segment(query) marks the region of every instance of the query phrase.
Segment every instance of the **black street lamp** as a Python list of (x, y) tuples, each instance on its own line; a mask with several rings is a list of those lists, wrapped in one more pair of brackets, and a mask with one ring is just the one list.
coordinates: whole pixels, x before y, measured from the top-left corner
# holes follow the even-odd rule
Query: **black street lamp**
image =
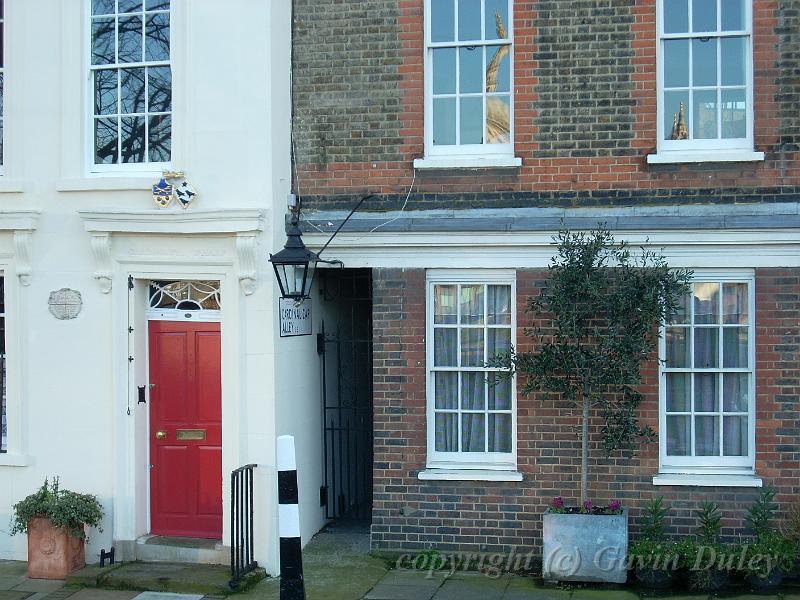
[(310, 293), (315, 269), (318, 262), (342, 265), (340, 260), (322, 260), (319, 255), (324, 251), (346, 223), (365, 200), (374, 196), (368, 195), (361, 198), (345, 219), (341, 223), (322, 248), (318, 254), (307, 249), (302, 240), (302, 233), (299, 227), (299, 209), (293, 212), (291, 221), (286, 227), (287, 240), (284, 249), (274, 255), (270, 254), (269, 260), (272, 264), (280, 287), (282, 297), (292, 299), (299, 302), (310, 297)]
[(309, 298), (316, 264), (320, 260), (317, 254), (307, 249), (301, 238), (302, 234), (298, 225), (298, 216), (295, 212), (290, 223), (286, 228), (287, 240), (284, 249), (274, 255), (270, 254), (269, 260), (272, 264), (280, 287), (282, 297), (299, 301)]

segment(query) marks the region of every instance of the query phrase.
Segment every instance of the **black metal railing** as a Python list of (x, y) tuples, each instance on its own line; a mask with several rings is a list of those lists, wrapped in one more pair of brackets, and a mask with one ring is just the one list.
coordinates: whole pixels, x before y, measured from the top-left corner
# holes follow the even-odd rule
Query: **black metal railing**
[(231, 474), (231, 577), (229, 585), (232, 589), (237, 587), (242, 577), (258, 566), (254, 558), (254, 515), (253, 492), (253, 479), (255, 464), (249, 464), (234, 470)]
[(360, 339), (345, 339), (338, 330), (335, 334), (326, 334), (323, 323), (318, 345), (322, 363), (322, 397), (324, 421), (323, 467), (324, 479), (320, 501), (325, 510), (326, 519), (348, 518), (370, 520), (372, 505), (373, 428), (372, 423), (372, 337)]

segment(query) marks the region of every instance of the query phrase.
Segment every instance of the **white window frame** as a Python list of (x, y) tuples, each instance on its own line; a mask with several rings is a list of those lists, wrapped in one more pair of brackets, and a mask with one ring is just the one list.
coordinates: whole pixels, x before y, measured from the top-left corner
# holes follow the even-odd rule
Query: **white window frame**
[[(480, 453), (440, 452), (435, 451), (435, 385), (432, 373), (437, 370), (454, 371), (462, 368), (444, 367), (438, 368), (434, 366), (434, 335), (433, 330), (434, 300), (433, 285), (477, 284), (509, 285), (511, 289), (511, 342), (512, 348), (516, 347), (517, 314), (516, 272), (509, 270), (429, 270), (426, 274), (426, 406), (427, 430), (427, 469), (483, 470), (488, 471), (515, 471), (517, 464), (517, 398), (516, 377), (512, 378), (511, 385), (512, 446), (510, 453), (487, 452)], [(489, 372), (498, 370), (473, 367), (465, 368), (466, 371), (482, 371)]]
[(2, 106), (2, 110), (0, 110), (0, 143), (2, 146), (2, 153), (0, 153), (0, 176), (5, 175), (5, 157), (7, 149), (5, 144), (6, 138), (5, 118), (6, 110), (6, 99), (5, 90), (7, 82), (5, 75), (5, 64), (7, 60), (6, 51), (6, 44), (7, 32), (5, 26), (6, 14), (6, 9), (5, 2), (2, 2), (3, 11), (0, 15), (0, 31), (2, 34), (2, 42), (3, 46), (0, 50), (2, 54), (2, 61), (0, 64), (0, 76), (4, 82), (0, 88), (0, 106)]
[[(701, 370), (690, 368), (667, 368), (663, 362), (666, 352), (665, 328), (662, 324), (659, 346), (659, 429), (661, 433), (659, 439), (660, 473), (671, 474), (750, 475), (754, 473), (756, 448), (755, 444), (756, 398), (756, 355), (755, 348), (756, 328), (755, 275), (753, 270), (731, 270), (717, 271), (695, 270), (691, 283), (709, 282), (732, 283), (748, 283), (748, 369), (733, 369), (720, 367), (713, 369)], [(666, 456), (666, 372), (706, 372), (745, 372), (750, 373), (748, 413), (748, 457), (705, 456)], [(694, 389), (691, 385), (690, 408), (693, 412), (693, 401)], [(723, 336), (719, 336), (720, 351), (719, 357), (722, 362), (722, 350)], [(693, 335), (690, 339), (689, 353), (693, 355)], [(694, 428), (692, 423), (692, 443)], [(733, 327), (738, 325), (730, 324), (727, 327)]]
[[(424, 124), (425, 158), (450, 158), (495, 157), (499, 159), (513, 157), (514, 151), (515, 92), (514, 85), (514, 31), (513, 0), (508, 0), (508, 13), (507, 34), (511, 49), (509, 53), (510, 85), (510, 143), (504, 144), (439, 145), (433, 145), (433, 96), (432, 57), (433, 49), (466, 46), (498, 46), (498, 40), (461, 42), (457, 40), (450, 42), (431, 42), (431, 0), (424, 0), (425, 12), (424, 87)], [(455, 37), (457, 38), (458, 17), (456, 0), (453, 0), (455, 7)], [(486, 127), (486, 94), (484, 89), (484, 107), (483, 126)], [(458, 129), (459, 102), (456, 102), (456, 126)], [(481, 18), (482, 27), (485, 21), (483, 13)], [(486, 5), (482, 0), (482, 14)], [(502, 166), (517, 166), (516, 162), (512, 165), (499, 165)]]
[(217, 284), (216, 291), (220, 308), (216, 310), (212, 309), (174, 309), (155, 307), (153, 305), (154, 295), (151, 288), (160, 281), (181, 281), (188, 284), (191, 284), (202, 280), (180, 280), (160, 279), (162, 280), (150, 280), (147, 285), (148, 301), (148, 306), (146, 312), (147, 320), (157, 321), (222, 322), (222, 308), (221, 293), (222, 281), (218, 280), (203, 280), (204, 281), (212, 281)]
[[(164, 162), (153, 162), (102, 164), (95, 164), (94, 101), (94, 72), (102, 67), (111, 68), (106, 65), (92, 65), (92, 0), (84, 0), (84, 22), (86, 29), (84, 36), (84, 64), (87, 72), (86, 97), (84, 112), (86, 117), (85, 132), (85, 146), (87, 170), (89, 175), (107, 175), (126, 174), (135, 175), (153, 174), (172, 169), (172, 160)], [(170, 157), (174, 156), (175, 109), (174, 98), (175, 79), (174, 66), (174, 5), (175, 0), (171, 0), (169, 12), (170, 24), (170, 56), (168, 61), (148, 61), (133, 63), (116, 63), (115, 69), (155, 66), (168, 66), (172, 73), (172, 104), (170, 114), (171, 124)], [(118, 129), (118, 143), (121, 143), (121, 133)], [(145, 42), (145, 33), (143, 29), (143, 45)], [(145, 89), (147, 89), (147, 78), (145, 78)], [(115, 17), (119, 18), (119, 13), (115, 13)], [(118, 82), (118, 98), (119, 96), (119, 80)], [(147, 150), (144, 157), (148, 158)]]
[(20, 323), (24, 318), (25, 303), (23, 298), (18, 297), (23, 293), (18, 277), (14, 276), (14, 263), (4, 262), (0, 264), (0, 277), (4, 277), (5, 305), (6, 379), (7, 445), (6, 452), (0, 454), (0, 467), (23, 467), (29, 464), (27, 453), (28, 448), (25, 423), (27, 410), (23, 404), (24, 382), (22, 358), (25, 353), (25, 337), (20, 335)]
[[(675, 162), (695, 162), (716, 160), (715, 153), (719, 152), (723, 160), (763, 160), (763, 153), (754, 153), (754, 103), (752, 11), (752, 0), (744, 0), (746, 29), (739, 31), (665, 34), (663, 30), (664, 20), (663, 16), (664, 0), (658, 0), (656, 13), (657, 29), (656, 60), (657, 68), (657, 152), (668, 159), (670, 155), (676, 155), (681, 159)], [(746, 105), (746, 137), (733, 139), (673, 140), (665, 140), (664, 105), (664, 40), (705, 37), (720, 38), (746, 36), (748, 49), (745, 63)], [(686, 119), (691, 129), (691, 106), (687, 106)], [(691, 23), (692, 1), (688, 0), (689, 19)], [(660, 160), (653, 158), (647, 162), (671, 162), (670, 160)], [(718, 26), (721, 18), (721, 11), (717, 11)]]

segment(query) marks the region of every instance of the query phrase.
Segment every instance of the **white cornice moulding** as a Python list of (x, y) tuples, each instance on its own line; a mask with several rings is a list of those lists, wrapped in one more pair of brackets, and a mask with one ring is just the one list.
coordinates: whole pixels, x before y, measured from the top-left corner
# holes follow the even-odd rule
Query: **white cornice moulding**
[(257, 209), (225, 209), (200, 211), (189, 209), (185, 210), (110, 211), (90, 210), (78, 211), (84, 222), (84, 226), (87, 232), (129, 233), (140, 234), (201, 234), (205, 233), (224, 234), (232, 234), (263, 231), (264, 213)]
[(198, 211), (189, 209), (177, 211), (168, 210), (128, 211), (86, 210), (78, 211), (84, 223), (85, 230), (90, 234), (92, 249), (95, 259), (95, 277), (100, 283), (102, 293), (110, 293), (112, 285), (112, 239), (113, 235), (122, 236), (155, 234), (164, 235), (181, 235), (214, 234), (235, 237), (235, 246), (238, 262), (238, 276), (243, 294), (253, 295), (257, 282), (257, 236), (264, 228), (264, 212), (257, 209), (226, 209)]
[(38, 221), (40, 215), (40, 211), (30, 210), (0, 210), (0, 231), (17, 231), (21, 230), (28, 231), (33, 231), (37, 229)]
[[(348, 232), (337, 235), (326, 251), (329, 257), (343, 260), (348, 267), (437, 268), (547, 268), (555, 251), (551, 232), (452, 232), (432, 230), (428, 232)], [(800, 267), (800, 236), (796, 228), (761, 230), (730, 229), (726, 230), (620, 231), (616, 239), (626, 241), (632, 246), (642, 246), (662, 251), (672, 267), (716, 268)], [(327, 241), (329, 234), (306, 232), (302, 237), (309, 248), (318, 249)]]
[(29, 287), (32, 271), (30, 257), (30, 243), (33, 231), (37, 228), (40, 211), (32, 211), (0, 210), (0, 231), (11, 231), (13, 235), (15, 270), (21, 285)]

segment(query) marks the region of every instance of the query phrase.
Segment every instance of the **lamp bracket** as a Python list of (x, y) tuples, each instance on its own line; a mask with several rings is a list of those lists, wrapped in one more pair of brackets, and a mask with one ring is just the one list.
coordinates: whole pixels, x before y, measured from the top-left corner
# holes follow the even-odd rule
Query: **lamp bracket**
[(320, 259), (316, 262), (323, 263), (332, 265), (336, 265), (343, 269), (344, 265), (342, 261), (338, 259), (327, 260), (323, 259)]
[(335, 237), (358, 209), (367, 199), (375, 197), (375, 194), (369, 194), (362, 197), (359, 201), (353, 208), (344, 220), (340, 223), (338, 227), (331, 236), (321, 249), (317, 254), (319, 256), (324, 252)]

